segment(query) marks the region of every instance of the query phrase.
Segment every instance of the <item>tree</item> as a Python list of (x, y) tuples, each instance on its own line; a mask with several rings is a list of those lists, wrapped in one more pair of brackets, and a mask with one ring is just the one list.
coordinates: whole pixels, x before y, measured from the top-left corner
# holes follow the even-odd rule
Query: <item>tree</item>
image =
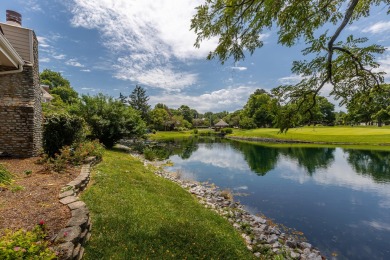
[(59, 96), (62, 100), (65, 103), (70, 104), (76, 102), (78, 99), (78, 94), (73, 88), (65, 86), (60, 86), (53, 88), (50, 92), (50, 94), (55, 94)]
[(131, 107), (126, 106), (121, 102), (110, 97), (104, 95), (100, 93), (96, 96), (83, 95), (81, 101), (78, 105), (77, 113), (86, 121), (90, 129), (91, 137), (99, 139), (106, 147), (110, 148), (118, 141), (123, 138), (134, 138), (141, 137), (145, 132), (146, 127), (138, 112)]
[(167, 130), (168, 124), (169, 121), (170, 123), (170, 117), (166, 109), (155, 107), (150, 113), (150, 119), (153, 129), (160, 130)]
[(44, 84), (49, 85), (50, 89), (52, 89), (60, 86), (65, 87), (70, 87), (70, 82), (62, 76), (60, 72), (56, 72), (52, 71), (49, 69), (45, 69), (40, 75), (40, 80), (42, 84)]
[(272, 110), (271, 112), (272, 104), (271, 105), (272, 99), (270, 94), (263, 90), (257, 90), (252, 94), (251, 94), (247, 102), (242, 111), (242, 116), (245, 117), (251, 118), (257, 127), (267, 127), (272, 126), (273, 119)]
[(138, 85), (137, 84), (135, 88), (132, 92), (129, 97), (130, 98), (129, 103), (131, 107), (140, 112), (142, 119), (146, 122), (150, 121), (149, 120), (149, 116), (148, 115), (150, 108), (148, 104), (149, 97), (146, 94), (146, 93), (145, 89)]
[(120, 91), (119, 100), (124, 104), (128, 104), (128, 101), (126, 96), (122, 95), (122, 94)]
[[(245, 50), (251, 54), (258, 48), (263, 47), (263, 42), (260, 37), (264, 30), (277, 26), (278, 42), (283, 45), (289, 47), (303, 40), (308, 46), (301, 52), (313, 59), (293, 62), (292, 72), (302, 77), (301, 81), (295, 85), (280, 86), (277, 91), (281, 102), (285, 104), (296, 103), (293, 107), (295, 111), (291, 111), (287, 118), (279, 118), (278, 121), (283, 121), (281, 131), (285, 131), (295, 123), (291, 119), (293, 114), (298, 112), (311, 114), (310, 112), (316, 104), (316, 97), (326, 84), (334, 85), (331, 94), (342, 104), (347, 104), (352, 97), (359, 93), (367, 93), (372, 89), (376, 90), (380, 89), (379, 85), (384, 81), (383, 72), (375, 72), (371, 69), (379, 67), (375, 56), (384, 52), (385, 48), (377, 44), (362, 46), (369, 40), (365, 38), (355, 38), (352, 34), (341, 40), (341, 34), (348, 25), (364, 17), (369, 17), (371, 6), (383, 4), (387, 7), (387, 13), (390, 14), (390, 4), (388, 0), (291, 0), (270, 1), (254, 0), (207, 0), (205, 4), (198, 6), (196, 15), (193, 17), (191, 27), (198, 35), (194, 46), (199, 47), (203, 40), (218, 36), (219, 40), (218, 46), (208, 56), (208, 60), (217, 57), (223, 63), (231, 57), (236, 61), (245, 59)], [(334, 25), (335, 29), (329, 30), (330, 25)]]
[(191, 108), (189, 106), (185, 105), (181, 105), (178, 110), (179, 110), (184, 119), (191, 123), (192, 123), (193, 117), (194, 119), (194, 113), (193, 115), (194, 111), (196, 112), (197, 115), (197, 113), (196, 110), (191, 110)]

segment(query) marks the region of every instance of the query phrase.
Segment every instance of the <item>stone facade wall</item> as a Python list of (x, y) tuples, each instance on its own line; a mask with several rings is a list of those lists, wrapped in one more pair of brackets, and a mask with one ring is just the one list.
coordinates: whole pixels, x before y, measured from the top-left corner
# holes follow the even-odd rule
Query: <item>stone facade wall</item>
[(42, 146), (42, 122), (41, 93), (39, 81), (38, 50), (38, 42), (34, 32), (33, 41), (34, 61), (34, 65), (25, 65), (22, 72), (3, 75), (0, 75), (0, 153), (18, 157), (28, 157), (36, 155)]

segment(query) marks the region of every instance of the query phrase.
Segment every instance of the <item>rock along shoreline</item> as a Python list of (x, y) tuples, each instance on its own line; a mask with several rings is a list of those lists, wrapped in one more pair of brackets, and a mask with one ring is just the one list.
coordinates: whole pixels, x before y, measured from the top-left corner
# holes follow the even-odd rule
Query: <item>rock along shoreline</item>
[[(279, 255), (286, 259), (319, 260), (326, 259), (319, 250), (315, 248), (309, 243), (300, 241), (291, 235), (283, 233), (275, 224), (263, 217), (257, 216), (250, 213), (244, 209), (243, 205), (235, 201), (213, 184), (201, 183), (195, 181), (183, 180), (176, 174), (165, 170), (161, 167), (157, 167), (158, 169), (154, 171), (156, 175), (174, 182), (178, 184), (187, 191), (196, 196), (201, 204), (217, 213), (228, 220), (241, 234), (249, 250), (253, 252), (254, 256), (259, 258), (263, 255), (267, 255), (271, 250), (275, 255)], [(144, 165), (161, 166), (161, 162), (154, 162), (146, 160), (140, 155), (131, 153), (131, 156), (135, 157), (143, 161)]]

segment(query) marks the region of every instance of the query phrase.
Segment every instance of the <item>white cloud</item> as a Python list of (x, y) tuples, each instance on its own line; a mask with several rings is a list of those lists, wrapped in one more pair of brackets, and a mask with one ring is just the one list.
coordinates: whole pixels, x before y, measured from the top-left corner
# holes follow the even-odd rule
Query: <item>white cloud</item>
[(247, 70), (247, 67), (235, 66), (230, 68), (233, 70), (243, 71)]
[(304, 78), (300, 75), (292, 74), (294, 75), (292, 75), (285, 77), (279, 78), (278, 80), (281, 84), (286, 85), (293, 85), (298, 83)]
[[(112, 56), (117, 59), (118, 71), (114, 76), (119, 79), (136, 81), (140, 83), (165, 89), (170, 88), (175, 89), (187, 87), (197, 82), (197, 74), (183, 71), (183, 66), (179, 69), (172, 67), (178, 60), (181, 66), (189, 59), (203, 59), (217, 44), (216, 39), (203, 42), (200, 50), (193, 46), (196, 36), (194, 32), (189, 30), (191, 17), (195, 14), (195, 7), (201, 4), (201, 0), (192, 1), (188, 0), (175, 1), (174, 3), (170, 0), (137, 0), (132, 1), (120, 0), (74, 0), (70, 7), (73, 17), (71, 21), (74, 26), (98, 30), (102, 36), (103, 43), (111, 52)], [(158, 80), (153, 79), (155, 76)]]
[(91, 70), (89, 69), (83, 69), (80, 71), (85, 72), (91, 72)]
[(380, 21), (382, 22), (378, 22), (362, 30), (364, 32), (369, 32), (374, 34), (383, 33), (390, 31), (390, 21)]
[(38, 36), (37, 35), (38, 44), (39, 42), (39, 47), (46, 48), (50, 47), (50, 45), (48, 43), (48, 39), (46, 37)]
[(226, 110), (229, 111), (234, 111), (241, 108), (243, 104), (245, 104), (250, 94), (252, 94), (258, 87), (239, 86), (235, 88), (230, 88), (217, 90), (207, 94), (203, 94), (198, 96), (194, 96), (182, 94), (176, 94), (173, 96), (168, 93), (157, 96), (150, 97), (150, 102), (153, 106), (158, 103), (164, 103), (169, 107), (176, 108), (181, 105), (185, 104), (195, 109), (199, 112), (203, 113), (209, 111), (213, 111), (213, 112)]
[(382, 71), (386, 73), (385, 77), (386, 79), (390, 79), (390, 51), (388, 48), (387, 53), (388, 54), (381, 56), (378, 60), (380, 67), (374, 70), (377, 71)]
[(22, 2), (26, 9), (30, 10), (28, 11), (43, 12), (42, 8), (40, 6), (37, 2), (39, 1), (36, 0), (23, 0)]
[(64, 54), (57, 54), (59, 55), (54, 55), (52, 56), (53, 58), (61, 60), (66, 58), (66, 55)]
[(50, 62), (50, 58), (46, 57), (45, 58), (41, 58), (40, 57), (39, 62), (43, 63), (47, 63)]
[(77, 61), (77, 59), (70, 59), (64, 63), (67, 65), (77, 67), (85, 67), (84, 65)]

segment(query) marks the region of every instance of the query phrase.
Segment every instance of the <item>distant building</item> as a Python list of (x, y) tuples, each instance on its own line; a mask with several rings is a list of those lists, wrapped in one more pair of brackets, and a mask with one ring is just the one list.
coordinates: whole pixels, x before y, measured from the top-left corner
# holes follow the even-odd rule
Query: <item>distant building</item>
[(228, 125), (224, 120), (221, 119), (219, 122), (214, 125), (214, 127), (216, 130), (224, 128), (229, 127), (229, 123)]
[(37, 38), (33, 30), (22, 27), (22, 22), (21, 15), (13, 11), (7, 10), (6, 15), (7, 19), (6, 23), (0, 23), (0, 155), (9, 155), (17, 157), (28, 157), (37, 155), (42, 146), (42, 113), (41, 104), (42, 92), (39, 83), (38, 50), (38, 43)]
[(44, 103), (48, 103), (50, 102), (55, 98), (51, 95), (50, 95), (49, 91), (50, 87), (46, 85), (40, 85), (41, 89), (42, 97), (41, 102)]

